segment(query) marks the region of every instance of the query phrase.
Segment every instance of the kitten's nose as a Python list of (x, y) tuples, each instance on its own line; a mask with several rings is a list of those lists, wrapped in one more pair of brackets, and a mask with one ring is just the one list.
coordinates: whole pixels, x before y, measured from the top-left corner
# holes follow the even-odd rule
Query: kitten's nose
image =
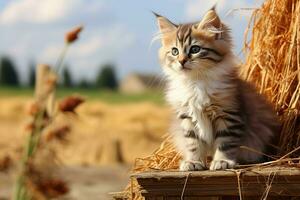
[(184, 65), (188, 60), (188, 58), (184, 56), (185, 57), (180, 57), (179, 60), (178, 60), (181, 65), (184, 66)]

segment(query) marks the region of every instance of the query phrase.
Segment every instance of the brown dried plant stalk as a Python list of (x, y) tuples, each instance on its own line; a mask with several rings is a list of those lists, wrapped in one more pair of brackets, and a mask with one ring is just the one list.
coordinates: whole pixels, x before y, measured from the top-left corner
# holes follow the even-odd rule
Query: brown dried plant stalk
[[(21, 170), (17, 180), (13, 198), (15, 200), (26, 200), (33, 199), (34, 195), (29, 188), (39, 189), (46, 190), (45, 188), (46, 184), (51, 187), (57, 187), (58, 184), (64, 184), (56, 180), (49, 180), (47, 183), (41, 182), (39, 186), (32, 186), (33, 181), (28, 181), (32, 175), (37, 173), (33, 165), (33, 161), (39, 149), (41, 141), (41, 136), (44, 131), (51, 123), (54, 119), (54, 107), (56, 99), (55, 96), (55, 91), (57, 86), (57, 82), (58, 74), (61, 68), (69, 45), (76, 41), (80, 32), (83, 27), (81, 26), (67, 33), (65, 39), (65, 45), (62, 52), (57, 61), (53, 71), (49, 66), (45, 65), (40, 65), (37, 67), (37, 71), (35, 93), (35, 102), (31, 106), (29, 114), (31, 115), (33, 119), (31, 124), (27, 127), (30, 133), (29, 133), (25, 151), (24, 152), (21, 163)], [(59, 132), (61, 138), (68, 129), (64, 129), (64, 134), (61, 129)], [(65, 190), (60, 192), (67, 192), (67, 187)], [(40, 198), (42, 198), (43, 194), (39, 194)], [(36, 181), (42, 181), (41, 179)], [(60, 193), (58, 191), (57, 195)], [(53, 196), (53, 190), (52, 193)]]

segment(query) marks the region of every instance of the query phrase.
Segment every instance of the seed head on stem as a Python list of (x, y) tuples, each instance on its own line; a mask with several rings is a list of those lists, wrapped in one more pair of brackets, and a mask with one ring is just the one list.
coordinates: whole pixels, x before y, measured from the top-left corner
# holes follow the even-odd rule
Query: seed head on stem
[(66, 33), (65, 38), (65, 42), (68, 44), (72, 43), (78, 39), (78, 36), (81, 31), (82, 31), (83, 27), (84, 26), (80, 26), (76, 27), (70, 31)]

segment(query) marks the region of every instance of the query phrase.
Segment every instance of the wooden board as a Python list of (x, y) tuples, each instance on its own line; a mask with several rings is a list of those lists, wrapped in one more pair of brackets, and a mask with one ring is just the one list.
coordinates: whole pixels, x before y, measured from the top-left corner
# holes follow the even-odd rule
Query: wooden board
[(129, 198), (126, 192), (111, 192), (113, 193), (109, 193), (112, 197), (114, 200), (129, 200)]
[(208, 171), (186, 172), (171, 171), (165, 172), (161, 172), (153, 171), (133, 174), (132, 177), (136, 178), (141, 188), (142, 195), (147, 199), (180, 199), (183, 193), (184, 199), (199, 199), (199, 197), (224, 197), (221, 199), (226, 199), (226, 197), (233, 197), (232, 198), (241, 196), (247, 199), (259, 199), (267, 193), (269, 197), (273, 196), (277, 200), (281, 196), (286, 198), (283, 199), (288, 199), (288, 197), (300, 197), (300, 169), (296, 168), (274, 167), (273, 168), (257, 169), (249, 171)]

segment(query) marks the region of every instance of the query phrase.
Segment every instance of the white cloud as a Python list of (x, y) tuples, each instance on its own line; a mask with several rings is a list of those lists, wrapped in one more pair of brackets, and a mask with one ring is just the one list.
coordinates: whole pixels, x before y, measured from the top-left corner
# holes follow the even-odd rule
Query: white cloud
[(104, 46), (103, 42), (105, 38), (101, 38), (100, 36), (96, 36), (92, 38), (90, 38), (84, 43), (78, 44), (74, 53), (74, 49), (73, 51), (73, 55), (77, 57), (85, 57), (95, 53), (96, 52), (100, 49), (102, 49)]
[(73, 14), (81, 11), (82, 7), (86, 7), (86, 10), (93, 10), (97, 9), (99, 12), (99, 9), (102, 5), (101, 1), (97, 2), (93, 2), (91, 6), (83, 0), (21, 0), (17, 1), (13, 1), (6, 6), (0, 15), (0, 23), (8, 25), (20, 23), (50, 23), (70, 18)]
[(131, 32), (121, 25), (114, 25), (109, 28), (103, 29), (98, 28), (92, 30), (84, 36), (82, 34), (82, 38), (86, 38), (81, 41), (72, 48), (70, 52), (70, 56), (68, 60), (72, 61), (72, 65), (76, 67), (76, 70), (80, 71), (84, 71), (87, 78), (91, 79), (95, 78), (95, 73), (98, 69), (100, 64), (107, 62), (111, 62), (115, 64), (120, 56), (129, 49), (134, 43), (136, 39), (134, 35)]
[[(87, 27), (80, 36), (79, 41), (72, 47), (71, 52), (71, 60), (79, 61), (80, 59), (97, 60), (98, 63), (102, 60), (113, 59), (117, 56), (119, 52), (125, 49), (129, 46), (134, 42), (134, 35), (120, 25), (115, 25), (105, 29), (99, 28), (91, 28)], [(55, 60), (58, 56), (62, 48), (62, 42), (58, 42), (48, 45), (43, 51), (42, 49), (41, 58), (45, 60)]]
[(79, 40), (71, 46), (66, 58), (66, 63), (72, 66), (72, 71), (75, 79), (81, 79), (82, 77), (93, 78), (100, 64), (105, 62), (114, 61), (134, 42), (135, 38), (131, 30), (117, 21), (114, 21), (113, 14), (106, 11), (102, 0), (89, 0), (88, 4), (85, 0), (13, 0), (7, 4), (2, 10), (0, 14), (0, 28), (1, 32), (0, 43), (0, 55), (8, 55), (15, 59), (19, 71), (25, 83), (26, 79), (26, 74), (28, 71), (28, 65), (31, 60), (37, 63), (46, 63), (52, 65), (54, 64), (62, 49), (64, 44), (64, 33), (77, 24), (84, 24), (85, 28), (81, 34)]
[[(66, 58), (66, 63), (73, 67), (72, 69), (74, 77), (78, 80), (84, 76), (86, 78), (91, 79), (95, 78), (95, 73), (99, 67), (100, 63), (111, 62), (115, 62), (122, 53), (126, 51), (133, 44), (135, 40), (135, 36), (128, 30), (124, 27), (120, 25), (114, 25), (109, 27), (104, 28), (92, 27), (88, 27), (81, 33), (79, 40), (75, 44), (71, 46)], [(34, 52), (31, 54), (37, 55), (38, 61), (39, 62), (51, 64), (53, 65), (61, 52), (63, 47), (63, 41), (56, 39), (54, 41), (41, 46), (39, 51), (33, 49)], [(33, 40), (28, 40), (26, 44), (28, 47)], [(26, 53), (22, 54), (23, 57)]]
[[(104, 29), (93, 30), (93, 32), (90, 32), (89, 36), (84, 36), (88, 39), (83, 43), (78, 44), (72, 53), (75, 57), (82, 57), (92, 55), (93, 55), (100, 50), (99, 49), (103, 50), (103, 53), (108, 54), (115, 54), (124, 49), (130, 45), (131, 45), (134, 40), (134, 36), (125, 28), (120, 25), (115, 25), (106, 30)], [(108, 57), (106, 56), (102, 54), (101, 56)]]
[[(247, 8), (258, 8), (262, 1), (263, 0), (258, 0), (251, 2), (252, 1), (240, 0), (213, 0), (209, 1), (193, 0), (189, 0), (186, 7), (186, 11), (185, 14), (187, 19), (190, 20), (200, 19), (203, 14), (213, 6), (216, 5), (217, 7), (217, 12), (224, 16), (225, 17), (224, 15), (231, 11), (232, 9)], [(242, 11), (237, 11), (232, 14), (237, 15), (238, 15), (242, 17), (246, 17), (251, 15), (251, 9), (250, 11), (240, 10)]]
[[(187, 19), (190, 20), (198, 19), (209, 9), (217, 2), (217, 0), (205, 1), (199, 1), (191, 0), (193, 1), (188, 1), (186, 8), (186, 14), (185, 14)], [(220, 5), (217, 6), (220, 7)]]
[[(102, 43), (101, 40), (103, 39), (98, 36), (93, 37), (95, 38), (91, 38), (83, 42), (79, 42), (81, 43), (78, 45), (76, 45), (76, 50), (75, 48), (74, 50), (72, 46), (72, 57), (75, 57), (76, 59), (85, 58), (90, 55), (94, 54), (101, 49), (102, 49)], [(40, 58), (42, 60), (49, 61), (55, 61), (58, 57), (61, 52), (63, 47), (63, 43), (53, 43), (55, 44), (50, 44), (43, 50), (42, 50)]]

